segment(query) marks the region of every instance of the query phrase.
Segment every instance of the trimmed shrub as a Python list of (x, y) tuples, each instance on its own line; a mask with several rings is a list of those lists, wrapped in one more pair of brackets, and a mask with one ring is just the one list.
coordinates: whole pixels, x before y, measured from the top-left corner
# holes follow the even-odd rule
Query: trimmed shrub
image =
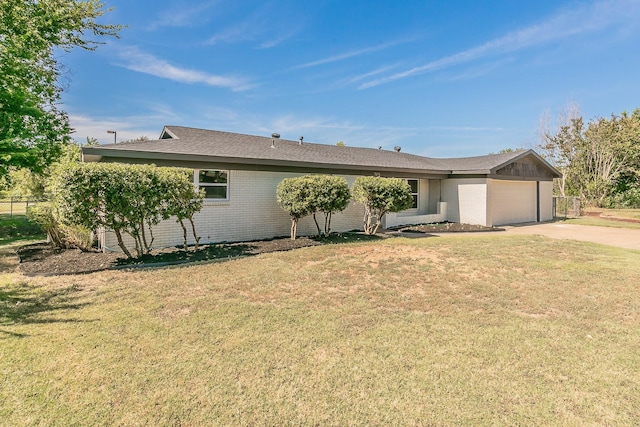
[(59, 221), (67, 225), (79, 225), (93, 231), (101, 226), (114, 231), (119, 246), (130, 259), (132, 255), (124, 243), (123, 234), (131, 236), (135, 243), (135, 250), (138, 257), (150, 253), (153, 241), (153, 226), (173, 215), (179, 216), (179, 220), (191, 217), (202, 205), (202, 194), (194, 190), (190, 192), (184, 190), (189, 186), (193, 187), (192, 170), (175, 168), (159, 168), (153, 165), (133, 165), (113, 163), (66, 164), (56, 170), (53, 176), (51, 185), (56, 209), (54, 213)]
[(404, 180), (399, 178), (395, 178), (373, 177), (369, 176), (357, 178), (351, 190), (353, 198), (355, 201), (363, 204), (365, 209), (364, 218), (364, 230), (365, 234), (375, 234), (380, 226), (383, 216), (388, 212), (397, 212), (411, 207), (413, 202), (410, 185)]

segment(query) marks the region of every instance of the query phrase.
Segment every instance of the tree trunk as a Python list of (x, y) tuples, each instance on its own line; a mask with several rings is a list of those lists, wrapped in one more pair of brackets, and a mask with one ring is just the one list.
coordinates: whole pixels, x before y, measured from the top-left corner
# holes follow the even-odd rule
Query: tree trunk
[(183, 248), (185, 252), (188, 251), (187, 240), (187, 229), (185, 225), (184, 224), (182, 219), (180, 219), (179, 222), (182, 228), (183, 232)]
[(296, 218), (292, 218), (291, 227), (291, 240), (296, 240), (297, 226), (298, 219)]
[(115, 234), (116, 234), (118, 245), (129, 259), (133, 258), (131, 254), (124, 244), (121, 233), (119, 229), (114, 229)]
[(330, 210), (329, 212), (325, 212), (325, 225), (324, 230), (325, 236), (328, 236), (330, 233), (331, 227), (331, 223), (332, 213)]
[(316, 217), (316, 213), (314, 211), (313, 216), (313, 218), (317, 229), (318, 235), (318, 237), (322, 237), (322, 233), (320, 228)]
[(193, 236), (194, 236), (194, 250), (196, 251), (198, 250), (200, 237), (198, 236), (197, 236), (195, 224), (193, 218), (192, 214), (189, 218), (188, 218), (191, 224)]

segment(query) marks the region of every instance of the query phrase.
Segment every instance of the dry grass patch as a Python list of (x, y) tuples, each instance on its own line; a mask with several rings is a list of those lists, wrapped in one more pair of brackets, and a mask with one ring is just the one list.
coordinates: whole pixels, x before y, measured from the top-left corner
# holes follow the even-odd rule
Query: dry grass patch
[(637, 425), (640, 421), (640, 291), (640, 255), (633, 251), (526, 236), (492, 236), (385, 240), (379, 242), (306, 248), (215, 264), (132, 272), (115, 271), (78, 276), (39, 279), (7, 274), (0, 279), (0, 418), (11, 425), (474, 425), (516, 424), (569, 425)]

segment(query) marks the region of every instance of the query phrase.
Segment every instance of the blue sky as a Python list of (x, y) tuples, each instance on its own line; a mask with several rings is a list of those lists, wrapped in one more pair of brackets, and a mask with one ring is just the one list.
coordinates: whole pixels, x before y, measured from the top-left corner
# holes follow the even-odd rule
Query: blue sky
[(110, 39), (94, 53), (78, 50), (57, 54), (65, 65), (63, 107), (69, 113), (76, 139), (83, 142), (88, 135), (106, 143), (114, 141), (105, 131), (116, 130), (119, 141), (144, 135), (156, 139), (164, 125), (180, 125), (267, 136), (277, 131), (283, 138), (330, 144), (343, 141), (350, 146), (391, 148), (399, 144), (404, 152), (436, 157), (477, 156), (506, 148), (535, 147), (541, 114), (556, 116), (571, 103), (577, 103), (586, 119), (640, 108), (640, 0), (591, 1), (501, 0), (452, 1), (296, 0), (104, 0), (113, 9), (102, 22), (126, 24), (119, 40)]

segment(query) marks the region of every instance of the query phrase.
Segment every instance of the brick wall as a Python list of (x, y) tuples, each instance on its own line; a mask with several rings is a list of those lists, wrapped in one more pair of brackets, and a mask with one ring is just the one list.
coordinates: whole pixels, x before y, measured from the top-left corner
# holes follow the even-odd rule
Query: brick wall
[[(289, 235), (291, 222), (288, 214), (279, 207), (276, 201), (276, 186), (285, 178), (298, 176), (302, 174), (290, 173), (231, 170), (229, 176), (228, 201), (205, 201), (203, 208), (195, 217), (197, 234), (201, 237), (200, 243), (230, 242), (255, 240)], [(154, 248), (181, 245), (183, 241), (181, 227), (173, 218), (154, 226)], [(352, 202), (344, 212), (333, 215), (331, 231), (349, 231), (355, 229), (362, 229), (363, 207)], [(297, 236), (317, 234), (313, 217), (309, 216), (299, 220)], [(119, 250), (114, 233), (107, 231), (100, 238), (103, 245), (112, 250)], [(350, 187), (355, 180), (356, 176), (345, 176)], [(189, 230), (189, 245), (194, 242)], [(319, 217), (318, 220), (322, 228), (323, 218)]]

